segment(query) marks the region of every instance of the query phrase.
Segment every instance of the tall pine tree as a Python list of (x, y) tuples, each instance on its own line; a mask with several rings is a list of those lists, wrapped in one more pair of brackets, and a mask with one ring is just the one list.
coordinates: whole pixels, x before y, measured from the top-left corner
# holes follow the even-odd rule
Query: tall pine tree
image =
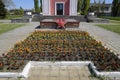
[(42, 12), (42, 0), (40, 0), (40, 12)]
[(81, 8), (82, 6), (83, 0), (78, 0), (77, 11), (79, 14), (81, 12)]
[(2, 0), (0, 0), (0, 17), (1, 19), (6, 17), (6, 15), (7, 11), (6, 11), (4, 3), (3, 4)]
[(88, 10), (90, 6), (90, 0), (84, 0), (83, 2), (83, 6), (82, 11), (84, 15), (87, 15), (88, 14)]
[(37, 12), (38, 14), (39, 10), (39, 1), (38, 0), (34, 0), (34, 4), (35, 12)]
[(120, 0), (119, 0), (118, 7), (117, 17), (118, 16), (120, 16)]
[(112, 5), (112, 16), (120, 16), (120, 0), (113, 0)]

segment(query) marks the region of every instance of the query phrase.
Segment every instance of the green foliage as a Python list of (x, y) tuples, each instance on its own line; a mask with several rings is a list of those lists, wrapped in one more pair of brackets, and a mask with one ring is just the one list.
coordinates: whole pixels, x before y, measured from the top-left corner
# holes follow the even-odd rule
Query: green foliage
[(120, 16), (120, 1), (118, 0), (113, 0), (112, 7), (112, 16)]
[(40, 12), (42, 12), (42, 0), (40, 0)]
[(8, 16), (7, 14), (5, 19), (10, 20), (15, 18), (19, 18), (23, 16), (24, 15), (12, 15), (8, 14)]
[(78, 0), (77, 11), (78, 12), (80, 13), (81, 11), (83, 0)]
[(89, 12), (94, 12), (96, 10), (95, 7), (96, 6), (92, 6), (89, 8)]
[(34, 4), (35, 12), (38, 13), (39, 11), (39, 1), (38, 0), (34, 0)]
[(99, 4), (93, 4), (95, 5), (91, 6), (90, 5), (89, 12), (95, 12), (93, 11), (98, 12), (99, 12), (99, 7), (100, 9)]
[(90, 0), (84, 0), (83, 3), (82, 11), (84, 15), (87, 15), (88, 14), (88, 10), (90, 6)]
[(22, 9), (17, 9), (10, 11), (15, 15), (23, 15), (24, 14), (24, 10)]
[(6, 17), (7, 11), (6, 11), (4, 3), (3, 4), (2, 0), (0, 0), (0, 19), (2, 19)]

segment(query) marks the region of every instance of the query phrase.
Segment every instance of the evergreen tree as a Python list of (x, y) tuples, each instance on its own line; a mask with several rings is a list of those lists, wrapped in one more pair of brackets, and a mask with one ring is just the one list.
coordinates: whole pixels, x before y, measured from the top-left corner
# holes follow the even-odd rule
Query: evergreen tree
[(78, 0), (77, 11), (78, 12), (80, 13), (81, 11), (82, 4), (83, 0)]
[(82, 10), (84, 15), (87, 15), (89, 7), (90, 7), (90, 0), (84, 0), (83, 3), (83, 9)]
[(34, 4), (35, 12), (37, 12), (38, 14), (39, 10), (39, 1), (38, 0), (34, 0)]
[(117, 16), (120, 16), (120, 0), (118, 0), (118, 5), (117, 12)]
[(40, 0), (40, 12), (42, 12), (42, 0)]
[(4, 3), (3, 4), (2, 0), (0, 0), (0, 17), (1, 19), (6, 17), (7, 11), (6, 11)]
[(119, 16), (120, 14), (120, 0), (113, 0), (112, 5), (112, 16)]

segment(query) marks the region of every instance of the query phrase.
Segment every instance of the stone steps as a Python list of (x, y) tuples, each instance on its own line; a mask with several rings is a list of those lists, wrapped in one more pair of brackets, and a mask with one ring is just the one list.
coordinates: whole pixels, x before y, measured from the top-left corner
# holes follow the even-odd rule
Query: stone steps
[(46, 16), (38, 15), (34, 15), (32, 19), (32, 21), (38, 21), (38, 22), (44, 19), (51, 19), (62, 18), (69, 19), (73, 19), (77, 20), (81, 22), (86, 22), (86, 18), (85, 20), (84, 16)]

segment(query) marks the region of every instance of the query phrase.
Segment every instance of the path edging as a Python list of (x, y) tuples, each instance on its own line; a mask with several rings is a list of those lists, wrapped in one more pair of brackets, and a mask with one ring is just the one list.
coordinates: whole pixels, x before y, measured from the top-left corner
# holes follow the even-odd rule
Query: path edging
[(63, 61), (59, 62), (61, 61), (57, 62), (53, 62), (43, 61), (44, 62), (36, 61), (29, 61), (26, 65), (21, 73), (9, 72), (0, 72), (0, 77), (3, 78), (20, 78), (18, 77), (23, 78), (28, 78), (28, 74), (30, 70), (31, 67), (40, 66), (88, 66), (89, 69), (92, 70), (93, 73), (97, 76), (114, 77), (113, 78), (115, 77), (118, 78), (120, 78), (120, 72), (100, 72), (95, 69), (97, 69), (95, 65), (94, 67), (94, 64), (90, 61)]

